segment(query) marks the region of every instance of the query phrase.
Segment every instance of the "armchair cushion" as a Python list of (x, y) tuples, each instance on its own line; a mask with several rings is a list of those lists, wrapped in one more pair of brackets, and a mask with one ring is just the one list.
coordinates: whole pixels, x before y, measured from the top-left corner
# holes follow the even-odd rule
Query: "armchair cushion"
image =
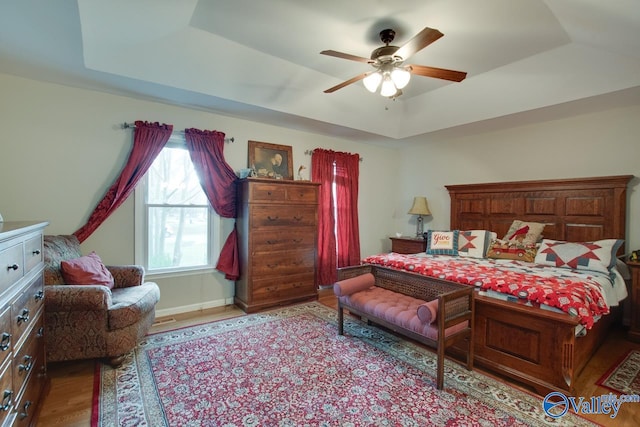
[(160, 297), (159, 287), (154, 283), (145, 283), (144, 285), (128, 288), (114, 289), (112, 292), (112, 303), (108, 311), (108, 326), (110, 330), (115, 330), (120, 329), (138, 322), (142, 319), (145, 314), (153, 310)]
[(114, 287), (114, 279), (111, 273), (105, 266), (100, 258), (94, 251), (88, 255), (73, 259), (61, 261), (61, 268), (63, 277), (67, 284), (76, 285), (104, 285), (111, 289)]

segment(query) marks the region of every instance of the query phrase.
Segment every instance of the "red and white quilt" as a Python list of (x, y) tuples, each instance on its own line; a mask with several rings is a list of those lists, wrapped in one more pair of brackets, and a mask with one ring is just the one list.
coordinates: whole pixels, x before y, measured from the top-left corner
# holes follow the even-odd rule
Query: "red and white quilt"
[(578, 317), (581, 324), (590, 329), (599, 316), (610, 313), (601, 285), (602, 277), (596, 277), (598, 273), (591, 274), (583, 271), (578, 274), (571, 270), (515, 261), (417, 254), (418, 255), (406, 255), (394, 253), (387, 253), (364, 258), (363, 263), (374, 264), (479, 287), (484, 290), (497, 292), (514, 296), (522, 300), (527, 300), (535, 304), (544, 304)]

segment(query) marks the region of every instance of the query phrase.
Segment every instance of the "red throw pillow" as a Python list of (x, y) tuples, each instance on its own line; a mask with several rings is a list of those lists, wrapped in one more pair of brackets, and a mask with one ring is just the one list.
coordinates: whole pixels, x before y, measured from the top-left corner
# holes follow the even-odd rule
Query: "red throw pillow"
[(362, 275), (340, 281), (335, 283), (333, 289), (335, 295), (339, 297), (342, 296), (350, 295), (357, 292), (366, 290), (370, 288), (375, 285), (375, 278), (372, 273), (367, 273)]
[(424, 303), (418, 306), (417, 311), (417, 315), (420, 320), (424, 323), (432, 324), (437, 321), (438, 303), (438, 299), (435, 299)]
[(114, 284), (114, 279), (112, 275), (102, 262), (100, 258), (95, 252), (91, 252), (89, 255), (74, 259), (61, 262), (61, 267), (62, 275), (66, 283), (72, 285), (104, 285), (113, 290)]

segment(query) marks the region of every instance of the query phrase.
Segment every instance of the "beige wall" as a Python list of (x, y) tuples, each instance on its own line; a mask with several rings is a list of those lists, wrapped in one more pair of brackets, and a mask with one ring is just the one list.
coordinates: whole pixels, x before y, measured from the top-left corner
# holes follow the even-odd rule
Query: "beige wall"
[[(628, 189), (629, 200), (627, 208), (627, 250), (640, 248), (640, 155), (640, 105), (636, 105), (523, 126), (442, 141), (430, 142), (404, 149), (400, 156), (400, 180), (407, 190), (404, 200), (399, 201), (399, 209), (411, 206), (411, 196), (420, 194), (427, 197), (433, 215), (425, 223), (425, 229), (447, 229), (449, 225), (449, 197), (445, 185), (456, 184), (619, 175), (635, 175)], [(396, 228), (406, 227), (406, 218), (404, 223), (396, 220)]]
[[(293, 146), (294, 168), (302, 164), (310, 167), (310, 157), (303, 152), (318, 147), (359, 153), (365, 158), (361, 165), (359, 202), (362, 257), (390, 249), (388, 236), (398, 231), (408, 235), (415, 233), (415, 219), (406, 213), (414, 195), (427, 196), (433, 216), (425, 221), (425, 229), (447, 229), (449, 224), (449, 199), (444, 185), (449, 184), (632, 174), (640, 178), (640, 105), (562, 119), (438, 141), (422, 140), (417, 144), (399, 144), (396, 150), (331, 138), (164, 104), (41, 82), (0, 74), (0, 147), (0, 211), (6, 220), (48, 220), (52, 224), (45, 230), (49, 234), (69, 234), (81, 226), (118, 173), (131, 145), (131, 132), (120, 129), (120, 124), (138, 119), (172, 123), (177, 130), (189, 127), (220, 130), (237, 140), (224, 148), (227, 161), (236, 170), (247, 166), (247, 140), (256, 140)], [(167, 314), (229, 303), (233, 296), (233, 284), (216, 272), (158, 279), (162, 294), (158, 313)], [(94, 250), (109, 264), (133, 263), (134, 202), (132, 197), (82, 245), (85, 253)], [(640, 249), (640, 213), (639, 178), (631, 183), (628, 211), (628, 249)], [(220, 240), (225, 238), (231, 223), (225, 219)]]
[[(174, 106), (41, 82), (0, 74), (0, 143), (3, 153), (0, 159), (0, 210), (5, 220), (49, 220), (46, 234), (70, 234), (80, 227), (118, 174), (131, 146), (131, 131), (120, 130), (120, 124), (138, 119), (171, 123), (177, 131), (189, 127), (220, 130), (235, 138), (235, 142), (225, 145), (226, 160), (236, 170), (247, 167), (247, 140), (255, 140), (293, 146), (294, 169), (303, 164), (309, 168), (305, 171), (308, 178), (311, 157), (303, 152), (317, 147), (359, 153), (365, 160), (361, 163), (360, 178), (361, 245), (363, 255), (380, 251), (390, 226), (389, 222), (398, 186), (396, 175), (387, 171), (397, 170), (397, 152), (393, 150), (286, 129)], [(161, 287), (162, 297), (158, 307), (160, 315), (230, 303), (233, 297), (233, 282), (227, 281), (218, 271), (206, 274), (154, 279)], [(131, 198), (81, 246), (84, 254), (94, 250), (109, 264), (133, 263), (134, 259), (134, 204)], [(226, 236), (231, 226), (227, 219), (223, 225)]]

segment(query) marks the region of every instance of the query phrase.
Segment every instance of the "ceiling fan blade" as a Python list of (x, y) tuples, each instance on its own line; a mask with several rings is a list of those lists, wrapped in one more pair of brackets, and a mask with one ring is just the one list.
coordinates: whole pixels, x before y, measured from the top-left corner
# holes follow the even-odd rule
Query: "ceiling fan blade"
[(364, 73), (350, 79), (346, 81), (328, 89), (323, 92), (325, 93), (331, 93), (344, 87), (361, 80), (367, 76), (372, 73), (371, 72), (365, 73)]
[(354, 61), (367, 63), (371, 63), (372, 61), (370, 59), (358, 56), (353, 55), (332, 50), (325, 50), (320, 52), (320, 54), (331, 56), (335, 57)]
[(410, 65), (410, 71), (412, 74), (429, 77), (447, 80), (452, 81), (459, 82), (465, 79), (467, 74), (466, 72), (451, 70), (440, 68), (417, 65)]
[(394, 56), (400, 56), (404, 60), (405, 60), (435, 41), (444, 35), (439, 30), (426, 27), (423, 30), (402, 46), (395, 52)]

